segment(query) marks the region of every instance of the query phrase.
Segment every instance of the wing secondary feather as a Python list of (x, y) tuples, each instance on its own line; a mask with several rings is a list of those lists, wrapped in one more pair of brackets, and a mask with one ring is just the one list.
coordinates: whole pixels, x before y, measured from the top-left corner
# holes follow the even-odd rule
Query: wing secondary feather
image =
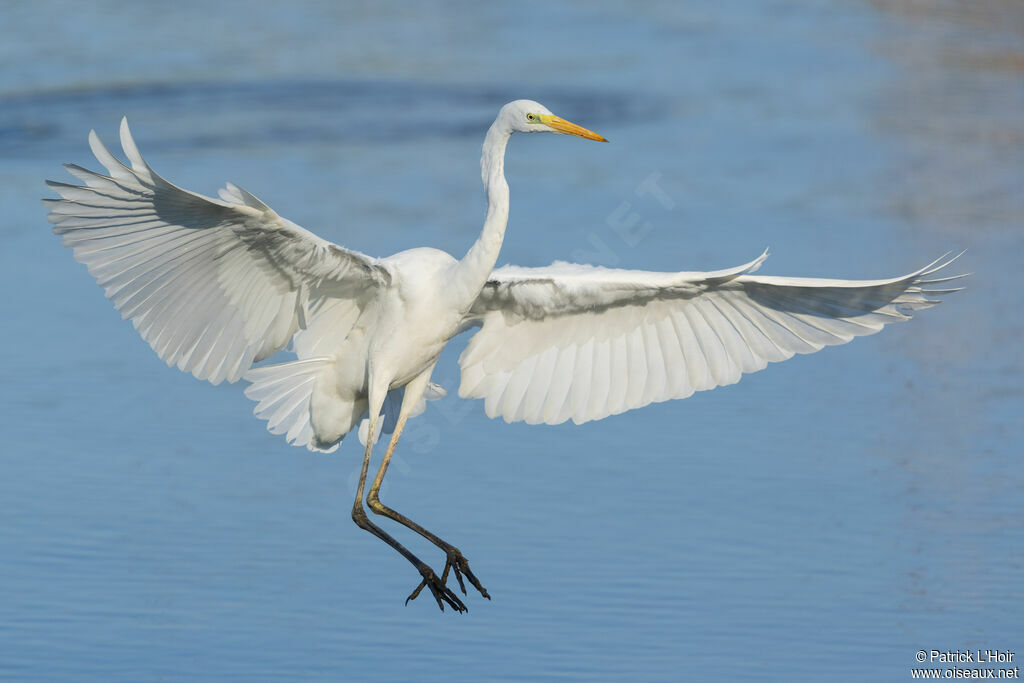
[(462, 376), (460, 396), (484, 399), (487, 415), (511, 421), (556, 424), (569, 420), (580, 423), (739, 381), (741, 376), (800, 353), (809, 353), (879, 331), (884, 325), (909, 319), (914, 311), (939, 303), (928, 296), (953, 291), (943, 284), (959, 277), (931, 277), (957, 258), (941, 259), (913, 273), (893, 279), (868, 281), (753, 276), (768, 252), (737, 268), (705, 273), (661, 273), (620, 270), (561, 263), (545, 268), (504, 267), (495, 270), (467, 317), (467, 325), (481, 326), (460, 357)]

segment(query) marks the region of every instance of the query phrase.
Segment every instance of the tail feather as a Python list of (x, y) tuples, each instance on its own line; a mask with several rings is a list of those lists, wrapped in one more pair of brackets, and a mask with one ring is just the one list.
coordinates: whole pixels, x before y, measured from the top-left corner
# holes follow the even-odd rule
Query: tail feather
[(244, 375), (244, 379), (252, 383), (245, 391), (246, 396), (258, 402), (253, 413), (258, 417), (268, 422), (268, 430), (274, 434), (284, 434), (289, 444), (297, 446), (304, 446), (311, 450), (331, 453), (338, 448), (339, 441), (323, 447), (317, 438), (311, 420), (311, 401), (317, 379), (334, 364), (334, 360), (330, 358), (313, 358), (252, 369)]
[[(251, 384), (245, 391), (246, 396), (257, 402), (253, 414), (267, 422), (267, 428), (273, 434), (284, 435), (289, 444), (321, 452), (335, 452), (342, 438), (358, 424), (358, 439), (365, 445), (369, 429), (365, 399), (344, 400), (331, 390), (331, 385), (317, 384), (322, 377), (331, 380), (335, 359), (328, 357), (318, 357), (251, 369), (242, 377)], [(393, 434), (404, 395), (404, 386), (388, 391), (374, 441), (383, 433)], [(415, 417), (425, 410), (427, 400), (436, 400), (446, 395), (445, 389), (431, 382), (418, 403), (408, 417)]]

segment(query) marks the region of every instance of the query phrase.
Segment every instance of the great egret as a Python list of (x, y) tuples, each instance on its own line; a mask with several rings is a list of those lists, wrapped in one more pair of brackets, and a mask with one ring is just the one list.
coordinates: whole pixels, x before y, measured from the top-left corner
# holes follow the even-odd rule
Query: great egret
[[(467, 609), (446, 581), (452, 569), (465, 595), (464, 575), (485, 598), (489, 596), (458, 549), (380, 502), (378, 492), (406, 420), (443, 392), (429, 381), (444, 344), (464, 329), (479, 328), (460, 357), (462, 397), (483, 398), (488, 416), (532, 423), (580, 423), (734, 382), (768, 364), (870, 334), (937, 302), (926, 295), (956, 290), (930, 287), (959, 277), (929, 277), (953, 261), (941, 259), (907, 275), (887, 280), (862, 281), (753, 276), (768, 252), (739, 267), (709, 272), (654, 273), (560, 263), (544, 268), (494, 267), (503, 241), (509, 211), (509, 192), (503, 169), (506, 145), (513, 132), (553, 132), (604, 142), (603, 137), (557, 116), (536, 101), (518, 100), (504, 106), (487, 132), (480, 161), (488, 206), (482, 232), (461, 260), (433, 248), (416, 248), (380, 260), (331, 243), (281, 217), (253, 195), (230, 183), (213, 199), (178, 188), (157, 175), (142, 158), (123, 119), (119, 136), (130, 167), (119, 162), (90, 131), (89, 146), (109, 176), (65, 164), (84, 186), (47, 182), (63, 198), (45, 200), (54, 229), (163, 361), (210, 383), (250, 381), (246, 394), (258, 402), (254, 412), (291, 444), (329, 452), (367, 416), (361, 435), (365, 449), (352, 515), (356, 524), (385, 541), (415, 566), (423, 578), (409, 600), (427, 586), (441, 608)], [(419, 533), (446, 552), (446, 564), (441, 576), (366, 517), (362, 501), (373, 445), (380, 430), (393, 434), (366, 498), (370, 509)], [(250, 366), (284, 348), (291, 341), (297, 360), (254, 369)]]

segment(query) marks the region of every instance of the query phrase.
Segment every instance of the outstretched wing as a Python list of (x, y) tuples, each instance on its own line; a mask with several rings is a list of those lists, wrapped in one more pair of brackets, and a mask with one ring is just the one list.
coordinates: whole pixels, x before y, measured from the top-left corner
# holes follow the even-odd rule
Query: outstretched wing
[(119, 137), (132, 167), (125, 166), (105, 148), (93, 130), (88, 138), (93, 152), (110, 175), (102, 175), (72, 164), (64, 165), (84, 186), (47, 181), (62, 198), (43, 200), (51, 211), (48, 217), (77, 260), (84, 263), (110, 299), (164, 361), (213, 384), (237, 381), (251, 365), (282, 348), (303, 323), (304, 313), (311, 304), (329, 298), (342, 298), (359, 305), (391, 278), (381, 261), (330, 243), (280, 216), (251, 194), (229, 183), (217, 200), (190, 192), (165, 181), (144, 162), (132, 138), (126, 120), (122, 120)]
[(739, 381), (742, 374), (761, 370), (769, 361), (779, 361), (879, 331), (886, 324), (908, 319), (914, 311), (939, 303), (926, 296), (956, 290), (927, 287), (961, 277), (928, 278), (954, 260), (940, 260), (906, 276), (888, 280), (864, 281), (752, 276), (768, 252), (739, 268), (705, 273), (662, 273), (620, 270), (561, 263), (545, 268), (504, 267), (495, 270), (466, 318), (467, 325), (481, 325), (460, 357), (462, 397), (484, 398), (487, 415), (514, 422), (558, 424), (569, 419), (580, 423)]

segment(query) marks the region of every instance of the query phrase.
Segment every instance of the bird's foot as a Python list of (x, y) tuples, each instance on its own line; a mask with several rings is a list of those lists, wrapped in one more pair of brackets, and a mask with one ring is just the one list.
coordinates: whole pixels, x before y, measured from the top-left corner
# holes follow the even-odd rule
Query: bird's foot
[(443, 578), (439, 578), (429, 566), (424, 564), (418, 568), (423, 578), (421, 582), (405, 601), (406, 606), (410, 600), (416, 599), (424, 587), (428, 587), (436, 600), (442, 612), (446, 603), (458, 612), (468, 612), (468, 609), (459, 597), (446, 586), (447, 566)]
[(489, 600), (491, 599), (487, 591), (469, 568), (468, 562), (459, 550), (453, 546), (446, 549), (447, 553), (446, 564), (441, 579), (446, 585), (449, 571), (454, 571), (457, 580), (464, 596), (467, 592), (463, 579), (463, 574), (467, 578), (474, 587), (480, 592), (482, 596)]

